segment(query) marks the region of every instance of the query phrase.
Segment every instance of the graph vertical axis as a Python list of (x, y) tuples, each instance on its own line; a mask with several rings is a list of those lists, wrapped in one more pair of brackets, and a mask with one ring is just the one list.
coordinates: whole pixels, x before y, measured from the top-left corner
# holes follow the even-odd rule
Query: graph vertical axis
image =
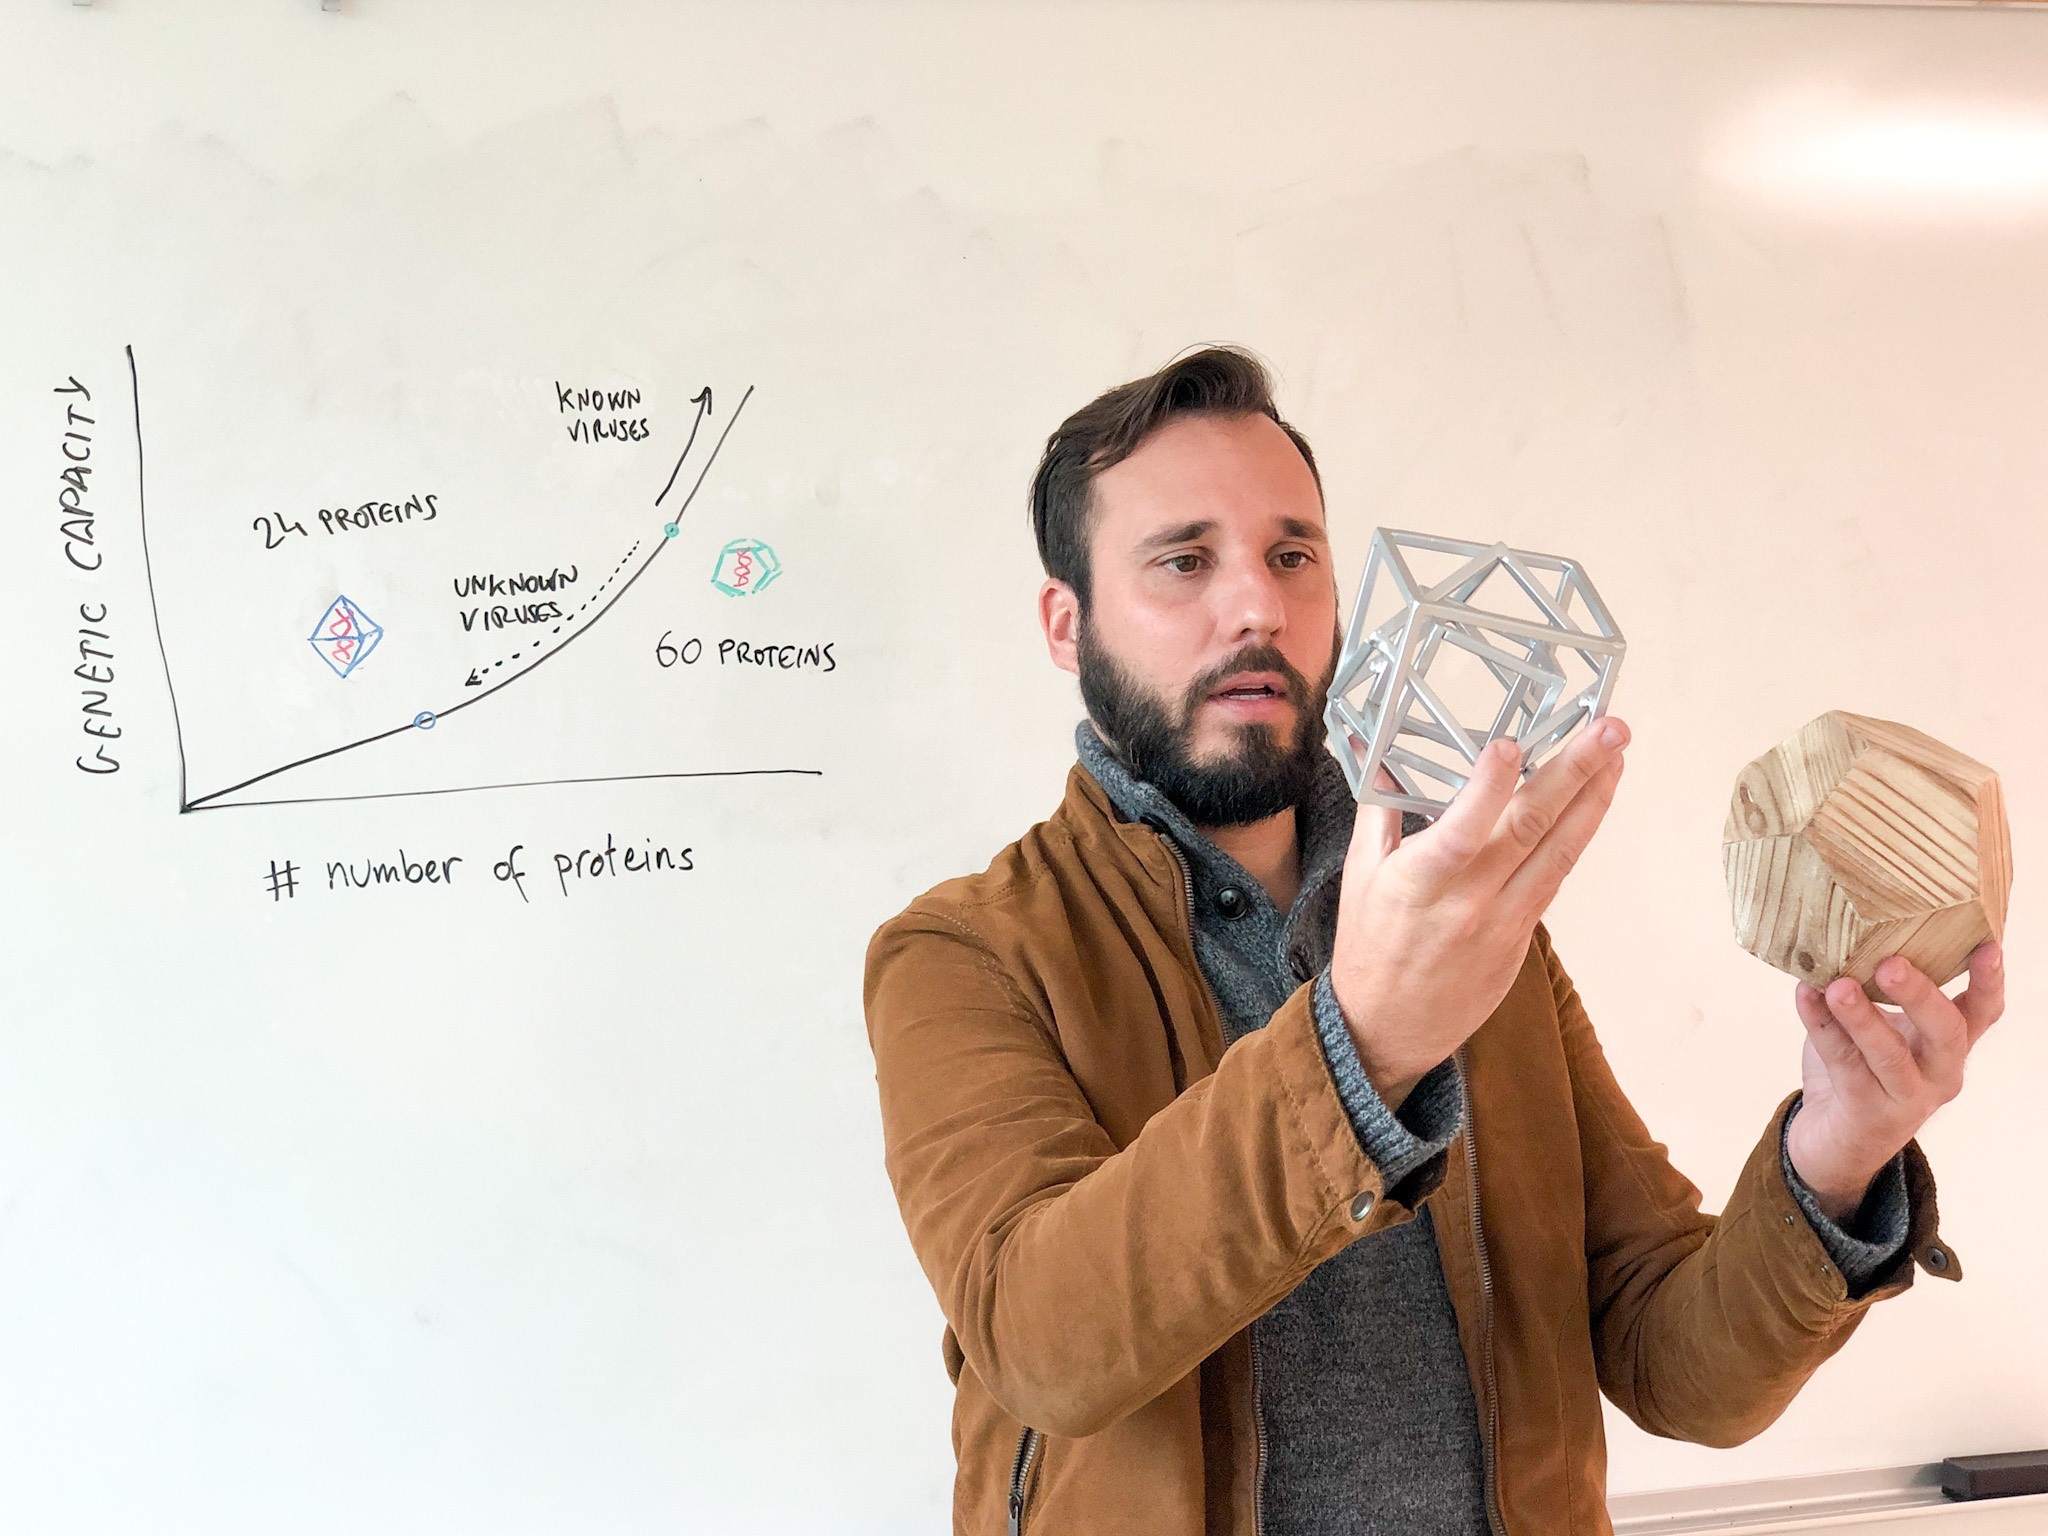
[(154, 580), (148, 529), (147, 500), (143, 434), (139, 396), (139, 377), (132, 343), (123, 346), (131, 384), (131, 400), (135, 435), (137, 482), (138, 519), (146, 586), (151, 612), (152, 624), (170, 703), (178, 768), (178, 810), (181, 815), (189, 811), (186, 756), (182, 736), (182, 722), (162, 627)]

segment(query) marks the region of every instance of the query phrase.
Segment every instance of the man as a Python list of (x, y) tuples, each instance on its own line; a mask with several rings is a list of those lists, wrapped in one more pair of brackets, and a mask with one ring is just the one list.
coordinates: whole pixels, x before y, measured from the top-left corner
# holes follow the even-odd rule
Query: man
[(1052, 660), (1078, 676), (1087, 713), (1064, 803), (978, 875), (942, 883), (875, 934), (865, 991), (891, 1179), (915, 1250), (947, 1317), (943, 1357), (955, 1384), (955, 1531), (1140, 1536), (1606, 1532), (1600, 1390), (1648, 1431), (1725, 1446), (1761, 1431), (1876, 1300), (1960, 1267), (1937, 1236), (1933, 1180), (1912, 1136), (1959, 1087), (1967, 1049), (2003, 1008), (2000, 954), (1984, 945), (1956, 1002), (1897, 958), (1879, 976), (1904, 1013), (1876, 1009), (1851, 980), (1795, 994), (1806, 1037), (1802, 1088), (1774, 1113), (1720, 1218), (1710, 1217), (1622, 1096), (1539, 916), (1602, 820), (1620, 777), (1628, 730), (1614, 718), (1585, 729), (1524, 781), (1512, 744), (1496, 744), (1434, 826), (1354, 804), (1319, 735), (1338, 622), (1320, 482), (1308, 444), (1278, 417), (1262, 367), (1245, 353), (1212, 348), (1100, 397), (1052, 435), (1032, 489), (1032, 517), (1047, 575), (1038, 609)]

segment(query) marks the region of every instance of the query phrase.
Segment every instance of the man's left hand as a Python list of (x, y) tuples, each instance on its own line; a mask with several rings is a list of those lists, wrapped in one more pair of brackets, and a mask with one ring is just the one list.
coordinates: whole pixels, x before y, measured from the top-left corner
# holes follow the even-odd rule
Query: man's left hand
[(1802, 1058), (1803, 1102), (1787, 1133), (1787, 1153), (1794, 1169), (1830, 1219), (1845, 1227), (1856, 1213), (1872, 1181), (1939, 1107), (1960, 1092), (1968, 1051), (2004, 1010), (2004, 978), (2001, 945), (1988, 941), (1971, 953), (1968, 987), (1952, 1001), (1919, 969), (1897, 955), (1880, 962), (1874, 978), (1902, 1009), (1878, 1008), (1852, 978), (1838, 978), (1824, 991), (1800, 982), (1794, 999), (1807, 1036)]

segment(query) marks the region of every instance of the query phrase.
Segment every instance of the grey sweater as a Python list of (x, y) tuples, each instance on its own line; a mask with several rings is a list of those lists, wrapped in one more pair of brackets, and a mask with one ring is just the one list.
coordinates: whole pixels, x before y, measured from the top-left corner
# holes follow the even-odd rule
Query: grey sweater
[[(1483, 1536), (1487, 1532), (1478, 1413), (1426, 1207), (1412, 1221), (1361, 1239), (1327, 1260), (1251, 1326), (1257, 1408), (1265, 1444), (1258, 1492), (1263, 1536)], [(1327, 1062), (1358, 1139), (1391, 1191), (1445, 1154), (1461, 1123), (1456, 1063), (1447, 1060), (1424, 1077), (1396, 1114), (1381, 1101), (1362, 1067), (1329, 983), (1340, 874), (1357, 809), (1339, 769), (1330, 759), (1297, 817), (1302, 879), (1293, 908), (1282, 914), (1259, 884), (1151, 785), (1133, 777), (1084, 720), (1077, 730), (1079, 758), (1125, 820), (1149, 823), (1174, 843), (1193, 878), (1195, 957), (1221, 1008), (1226, 1045), (1265, 1023), (1301, 984), (1314, 980), (1314, 1015)], [(1786, 1164), (1793, 1192), (1855, 1293), (1889, 1265), (1905, 1242), (1909, 1213), (1901, 1164), (1895, 1159), (1860, 1212), (1854, 1236), (1827, 1220)]]

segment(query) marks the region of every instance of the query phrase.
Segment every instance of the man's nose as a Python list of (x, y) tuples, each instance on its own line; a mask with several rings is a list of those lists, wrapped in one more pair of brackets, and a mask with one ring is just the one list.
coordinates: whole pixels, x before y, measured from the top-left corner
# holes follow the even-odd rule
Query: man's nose
[(1276, 575), (1262, 560), (1240, 564), (1227, 572), (1215, 589), (1219, 604), (1217, 616), (1221, 626), (1232, 638), (1267, 640), (1278, 634), (1285, 624), (1286, 610), (1284, 595)]

